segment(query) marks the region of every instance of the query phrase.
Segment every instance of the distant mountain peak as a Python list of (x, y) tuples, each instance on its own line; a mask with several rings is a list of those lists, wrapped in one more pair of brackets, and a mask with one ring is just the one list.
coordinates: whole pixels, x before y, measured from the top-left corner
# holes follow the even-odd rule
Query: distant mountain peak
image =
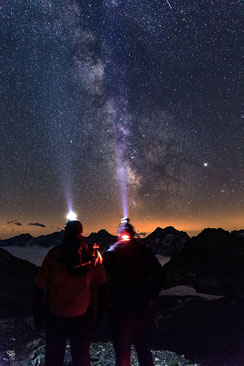
[(194, 287), (199, 292), (212, 294), (216, 295), (235, 294), (243, 293), (243, 283), (242, 279), (244, 274), (244, 238), (233, 234), (221, 228), (206, 228), (201, 233), (196, 236), (191, 238), (185, 245), (182, 251), (171, 259), (164, 267), (165, 275), (169, 280), (169, 284), (177, 282), (177, 284)]
[(232, 235), (240, 237), (244, 237), (244, 230), (242, 229), (240, 230), (235, 230), (231, 232)]
[(27, 233), (23, 233), (23, 234), (18, 235), (8, 239), (4, 240), (4, 242), (6, 245), (7, 246), (17, 245), (18, 246), (27, 246), (31, 243), (34, 238), (31, 234)]
[(150, 234), (156, 233), (160, 233), (164, 231), (164, 229), (160, 227), (158, 227)]
[(168, 226), (163, 229), (164, 230), (175, 231), (179, 231), (172, 226)]
[(113, 235), (111, 234), (107, 231), (108, 230), (103, 229), (100, 229), (97, 233), (97, 234), (104, 235)]
[(185, 243), (189, 238), (188, 233), (181, 231), (179, 231), (172, 226), (169, 226), (164, 228), (158, 227), (150, 234), (146, 238), (141, 240), (144, 245), (150, 248), (155, 254), (159, 254), (165, 256), (172, 256), (176, 252), (181, 251)]
[(225, 230), (221, 228), (205, 228), (202, 232), (198, 234), (199, 237), (203, 237), (205, 236), (209, 237), (211, 236), (222, 235), (226, 236), (227, 234), (227, 236), (231, 235), (230, 232)]
[(111, 234), (104, 229), (102, 229), (97, 232), (92, 232), (86, 239), (86, 240), (88, 243), (92, 243), (96, 242), (100, 247), (100, 249), (102, 252), (107, 249), (113, 244), (117, 241), (117, 237)]
[(150, 234), (149, 234), (147, 238), (152, 237), (164, 235), (171, 234), (176, 234), (183, 233), (188, 236), (188, 234), (186, 232), (182, 231), (180, 231), (176, 229), (172, 226), (168, 226), (164, 228), (158, 227)]
[(18, 240), (27, 239), (32, 239), (33, 237), (31, 234), (27, 233), (22, 233), (22, 234), (15, 236), (5, 240), (6, 241), (13, 240), (15, 240), (20, 239)]
[(98, 232), (94, 232), (90, 233), (88, 237), (86, 238), (101, 237), (110, 237), (110, 236), (112, 237), (113, 235), (109, 233), (109, 232), (104, 229), (99, 230)]
[(165, 233), (165, 229), (161, 228), (162, 227), (157, 227), (153, 232), (148, 235), (148, 237), (158, 236), (159, 234), (159, 236), (164, 234)]

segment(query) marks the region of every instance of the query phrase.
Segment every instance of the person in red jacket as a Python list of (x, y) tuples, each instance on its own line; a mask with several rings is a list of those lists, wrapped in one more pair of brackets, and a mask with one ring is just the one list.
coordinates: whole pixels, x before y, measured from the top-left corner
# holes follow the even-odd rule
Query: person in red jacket
[(82, 235), (82, 224), (76, 220), (67, 222), (65, 229), (65, 234), (63, 244), (50, 250), (43, 262), (39, 273), (36, 280), (36, 291), (34, 311), (34, 318), (36, 326), (39, 327), (43, 324), (43, 309), (45, 309), (46, 315), (46, 366), (63, 366), (66, 345), (66, 341), (70, 339), (72, 361), (74, 366), (90, 366), (90, 356), (89, 352), (91, 339), (90, 333), (91, 331), (92, 319), (97, 310), (98, 285), (106, 282), (106, 275), (104, 270), (102, 257), (98, 250), (90, 250), (86, 244)]
[(150, 312), (152, 303), (157, 297), (162, 285), (161, 278), (161, 267), (158, 261), (149, 248), (142, 245), (134, 237), (134, 229), (129, 223), (129, 219), (125, 218), (122, 222), (118, 229), (118, 242), (111, 246), (107, 252), (103, 255), (105, 269), (107, 273), (110, 291), (112, 316), (112, 335), (116, 358), (116, 366), (130, 366), (131, 345), (134, 344), (136, 349), (140, 366), (153, 366), (153, 360), (148, 341), (148, 332), (150, 320)]

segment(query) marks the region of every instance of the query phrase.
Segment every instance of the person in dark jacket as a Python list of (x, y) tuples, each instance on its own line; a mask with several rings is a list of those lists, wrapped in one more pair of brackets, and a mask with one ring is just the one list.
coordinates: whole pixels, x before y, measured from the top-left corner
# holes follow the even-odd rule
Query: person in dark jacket
[(41, 327), (45, 319), (46, 324), (46, 366), (63, 366), (66, 343), (68, 339), (70, 340), (72, 361), (74, 366), (90, 366), (90, 357), (89, 353), (91, 338), (90, 334), (91, 330), (92, 316), (97, 310), (97, 304), (98, 286), (106, 281), (106, 276), (102, 261), (102, 255), (96, 250), (90, 250), (86, 244), (82, 235), (82, 223), (76, 221), (70, 221), (66, 224), (63, 244), (50, 250), (43, 262), (39, 273), (36, 280), (36, 288), (34, 306), (34, 320), (37, 327)]
[(161, 288), (161, 267), (158, 261), (149, 248), (142, 245), (134, 238), (134, 229), (129, 223), (129, 219), (125, 218), (122, 222), (118, 229), (118, 242), (113, 245), (103, 256), (105, 269), (107, 274), (110, 290), (112, 314), (112, 335), (116, 358), (116, 366), (130, 366), (130, 361), (131, 345), (134, 344), (136, 349), (140, 366), (153, 366), (153, 361), (148, 342), (148, 331), (150, 319), (150, 313), (151, 305), (158, 295)]

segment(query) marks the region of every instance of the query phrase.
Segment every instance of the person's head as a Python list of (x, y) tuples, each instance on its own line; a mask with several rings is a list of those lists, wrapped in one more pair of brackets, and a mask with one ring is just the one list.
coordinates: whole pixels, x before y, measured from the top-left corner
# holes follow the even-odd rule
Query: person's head
[(85, 242), (82, 235), (83, 229), (83, 227), (80, 221), (76, 220), (71, 220), (66, 223), (65, 228), (64, 238), (63, 245), (67, 247), (67, 250), (78, 249), (84, 246)]
[(73, 266), (79, 265), (79, 264), (81, 260), (81, 255), (82, 251), (86, 244), (82, 236), (83, 228), (81, 222), (77, 220), (71, 220), (66, 223), (65, 227), (65, 231), (63, 243), (62, 247), (63, 259), (69, 268)]
[(76, 220), (70, 220), (72, 221), (68, 221), (65, 226), (65, 235), (69, 236), (70, 237), (77, 237), (81, 236), (81, 235), (83, 231), (83, 227), (80, 221)]
[(129, 223), (129, 219), (127, 218), (123, 218), (121, 221), (121, 223), (118, 228), (117, 231), (117, 236), (119, 241), (128, 241), (134, 238), (134, 229), (132, 225), (130, 224)]

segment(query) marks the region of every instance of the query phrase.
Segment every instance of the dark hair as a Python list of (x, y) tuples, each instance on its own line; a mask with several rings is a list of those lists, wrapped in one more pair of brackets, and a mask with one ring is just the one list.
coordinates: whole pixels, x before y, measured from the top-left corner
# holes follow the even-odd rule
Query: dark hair
[(119, 237), (120, 236), (124, 233), (125, 233), (129, 234), (132, 239), (134, 236), (134, 229), (132, 225), (126, 222), (127, 223), (123, 223), (120, 225), (119, 226), (117, 232)]
[(68, 221), (65, 226), (65, 233), (70, 233), (72, 235), (77, 235), (82, 234), (83, 230), (83, 227), (80, 221), (76, 220), (71, 220), (73, 221)]
[(63, 239), (62, 250), (62, 258), (63, 262), (67, 265), (68, 269), (70, 269), (80, 264), (82, 260), (81, 255), (82, 249), (81, 249), (85, 244), (84, 239), (81, 234), (83, 230), (82, 225), (79, 221), (75, 220), (76, 221), (68, 221), (65, 227), (64, 240)]

